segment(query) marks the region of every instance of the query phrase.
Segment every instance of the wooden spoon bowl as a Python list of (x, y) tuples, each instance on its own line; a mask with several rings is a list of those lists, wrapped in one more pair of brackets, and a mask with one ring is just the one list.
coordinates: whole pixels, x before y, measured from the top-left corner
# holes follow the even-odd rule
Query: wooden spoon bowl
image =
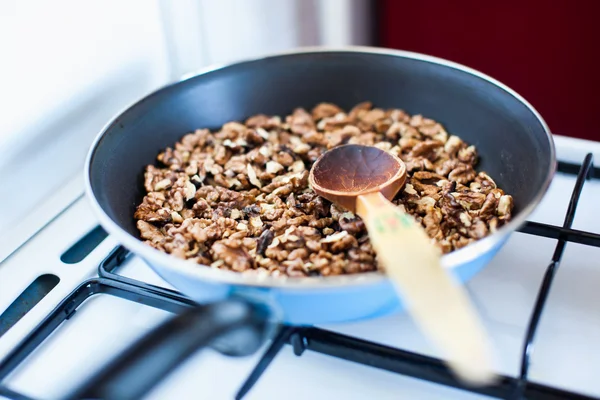
[(379, 192), (390, 201), (404, 185), (406, 178), (406, 168), (404, 162), (399, 158), (390, 153), (381, 150), (375, 147), (358, 145), (343, 145), (332, 149), (321, 156), (314, 164), (309, 177), (309, 183), (314, 191), (319, 195), (355, 213), (358, 196), (373, 192)]

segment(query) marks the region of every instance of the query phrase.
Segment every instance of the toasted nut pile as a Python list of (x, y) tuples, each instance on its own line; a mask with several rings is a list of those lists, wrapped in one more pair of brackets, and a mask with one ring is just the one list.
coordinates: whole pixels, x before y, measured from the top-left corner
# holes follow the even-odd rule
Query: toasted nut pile
[(383, 110), (366, 102), (357, 105), (347, 113), (334, 104), (321, 103), (310, 112), (299, 108), (283, 119), (278, 116), (256, 115), (242, 122), (227, 122), (215, 133), (203, 128), (186, 135), (172, 147), (158, 154), (158, 166), (148, 165), (145, 172), (146, 195), (134, 214), (142, 238), (151, 246), (180, 258), (187, 259), (216, 268), (263, 275), (302, 277), (347, 274), (378, 270), (376, 257), (361, 219), (318, 196), (307, 186), (311, 164), (326, 150), (346, 143), (372, 145), (397, 155), (407, 164), (408, 182), (393, 202), (414, 216), (445, 254), (486, 236), (511, 218), (513, 199), (497, 186), (491, 177), (474, 169), (477, 159), (476, 149), (448, 132), (437, 122), (419, 115), (411, 116), (399, 109)]

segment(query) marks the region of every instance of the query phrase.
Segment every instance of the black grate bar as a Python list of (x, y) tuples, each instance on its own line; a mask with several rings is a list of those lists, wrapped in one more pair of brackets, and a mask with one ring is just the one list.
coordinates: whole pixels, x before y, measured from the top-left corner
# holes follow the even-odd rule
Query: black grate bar
[[(527, 383), (530, 361), (534, 348), (533, 344), (541, 316), (552, 285), (553, 280), (560, 263), (566, 244), (566, 240), (561, 237), (556, 246), (551, 262), (546, 271), (538, 293), (532, 314), (527, 328), (521, 361), (520, 378), (514, 392), (513, 398), (519, 399), (523, 397)], [(586, 155), (577, 177), (566, 214), (563, 227), (570, 229), (574, 220), (578, 202), (586, 179), (588, 179), (593, 168), (593, 156), (591, 153)]]
[(154, 291), (160, 293), (162, 293), (166, 296), (181, 296), (179, 292), (168, 288), (162, 287), (126, 277), (125, 277), (114, 272), (132, 253), (124, 247), (120, 245), (113, 249), (109, 255), (99, 264), (98, 275), (102, 278), (110, 279), (121, 283), (136, 286), (146, 290)]
[[(578, 174), (572, 194), (569, 203), (568, 208), (563, 225), (564, 228), (571, 228), (574, 220), (577, 207), (583, 188), (585, 182), (591, 175), (593, 168), (593, 155), (589, 152), (586, 156)], [(560, 240), (557, 246), (554, 254), (552, 260), (559, 263), (566, 245), (566, 240)]]
[(106, 294), (118, 297), (170, 312), (181, 312), (184, 307), (194, 305), (192, 301), (184, 297), (172, 295), (166, 296), (162, 293), (101, 278), (89, 280), (83, 283), (68, 296), (27, 336), (6, 356), (0, 364), (0, 383), (22, 362), (53, 332), (66, 320), (70, 318), (84, 301), (95, 294)]
[[(370, 342), (364, 340), (317, 328), (298, 328), (294, 334), (302, 338), (296, 343), (304, 343), (305, 349), (369, 366), (412, 377), (422, 379), (471, 392), (498, 398), (506, 398), (515, 386), (517, 379), (505, 376), (501, 376), (495, 385), (482, 387), (466, 386), (459, 381), (446, 366), (442, 360)], [(535, 383), (529, 383), (525, 389), (524, 394), (526, 398), (545, 400), (571, 399), (576, 400), (597, 400), (595, 398)]]
[[(577, 175), (581, 168), (581, 164), (559, 161), (557, 164), (557, 172), (573, 175)], [(590, 170), (590, 174), (588, 179), (600, 179), (600, 167), (592, 167)]]
[(519, 232), (554, 239), (562, 239), (568, 242), (576, 243), (596, 247), (600, 247), (600, 234), (577, 230), (569, 228), (560, 227), (536, 222), (527, 221), (524, 225), (517, 230)]
[(248, 393), (265, 371), (282, 348), (288, 341), (291, 335), (297, 329), (287, 326), (282, 326), (272, 340), (271, 344), (265, 352), (249, 376), (243, 384), (235, 396), (235, 400), (240, 400)]

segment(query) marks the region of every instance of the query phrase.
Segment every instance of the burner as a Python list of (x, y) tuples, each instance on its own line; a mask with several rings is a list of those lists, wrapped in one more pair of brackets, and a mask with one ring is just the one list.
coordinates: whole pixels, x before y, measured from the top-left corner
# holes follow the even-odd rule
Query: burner
[[(539, 323), (567, 242), (577, 243), (589, 246), (600, 247), (600, 234), (571, 229), (585, 180), (600, 176), (599, 168), (593, 168), (593, 156), (588, 154), (581, 165), (559, 162), (557, 171), (577, 176), (563, 225), (559, 226), (535, 222), (526, 222), (518, 232), (557, 240), (557, 244), (540, 286), (523, 341), (520, 372), (517, 378), (502, 376), (496, 385), (484, 387), (467, 387), (455, 378), (440, 359), (380, 344), (314, 327), (301, 327), (281, 326), (262, 357), (238, 392), (236, 399), (242, 399), (252, 388), (284, 345), (289, 344), (298, 357), (306, 351), (312, 351), (396, 373), (488, 396), (509, 399), (595, 399), (584, 395), (536, 383), (529, 380), (529, 367)], [(94, 295), (109, 295), (174, 313), (180, 312), (194, 303), (174, 290), (150, 284), (117, 274), (117, 270), (131, 254), (123, 246), (117, 246), (99, 265), (97, 278), (89, 279), (82, 283), (71, 293), (0, 362), (0, 396), (15, 400), (34, 400), (1, 385), (7, 376), (12, 372), (48, 337), (66, 320), (73, 316), (84, 301)], [(64, 254), (65, 262), (81, 260), (106, 237), (106, 232), (98, 226)], [(16, 315), (13, 319), (15, 324), (22, 312), (15, 312), (12, 306), (8, 308)], [(38, 297), (31, 307), (45, 295), (34, 291)], [(0, 335), (11, 327), (3, 327), (0, 323)]]

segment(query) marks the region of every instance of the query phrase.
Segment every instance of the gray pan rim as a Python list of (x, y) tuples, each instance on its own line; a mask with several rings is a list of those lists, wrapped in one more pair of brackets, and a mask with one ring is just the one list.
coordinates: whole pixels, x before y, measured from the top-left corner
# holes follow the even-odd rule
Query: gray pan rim
[(211, 66), (183, 76), (180, 80), (167, 84), (128, 105), (104, 126), (91, 145), (85, 161), (84, 174), (85, 191), (93, 210), (102, 226), (121, 244), (140, 257), (161, 275), (161, 268), (169, 269), (194, 279), (221, 284), (261, 287), (273, 287), (300, 290), (369, 285), (380, 283), (386, 279), (385, 275), (379, 272), (373, 272), (325, 277), (304, 277), (303, 278), (260, 276), (218, 269), (177, 258), (150, 247), (118, 226), (104, 211), (94, 195), (91, 184), (91, 162), (96, 149), (105, 134), (120, 116), (145, 99), (173, 86), (195, 77), (242, 63), (262, 60), (287, 55), (330, 52), (339, 52), (387, 55), (424, 61), (449, 67), (468, 73), (491, 83), (510, 94), (523, 104), (534, 114), (546, 133), (551, 152), (550, 157), (551, 161), (542, 187), (531, 202), (511, 221), (487, 237), (442, 257), (442, 264), (445, 268), (452, 269), (474, 260), (492, 249), (524, 223), (544, 197), (556, 172), (556, 153), (553, 138), (545, 121), (534, 107), (515, 91), (493, 78), (481, 72), (458, 63), (436, 57), (414, 52), (365, 46), (349, 46), (345, 47), (309, 47), (276, 53), (226, 64)]

